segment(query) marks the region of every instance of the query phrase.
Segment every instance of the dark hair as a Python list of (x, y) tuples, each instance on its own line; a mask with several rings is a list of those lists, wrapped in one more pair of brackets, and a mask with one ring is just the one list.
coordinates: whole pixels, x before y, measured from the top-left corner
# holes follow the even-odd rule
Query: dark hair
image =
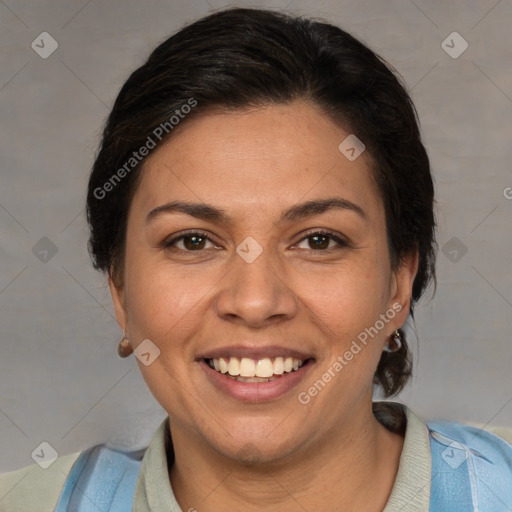
[[(435, 274), (436, 244), (435, 240), (434, 191), (428, 157), (421, 141), (415, 108), (399, 77), (390, 65), (350, 34), (326, 22), (266, 10), (234, 8), (217, 12), (190, 24), (166, 40), (153, 51), (145, 64), (133, 72), (120, 91), (106, 123), (100, 148), (90, 176), (87, 200), (87, 219), (90, 226), (89, 249), (95, 268), (108, 272), (118, 285), (122, 284), (127, 215), (144, 161), (137, 153), (143, 147), (158, 147), (189, 120), (212, 109), (241, 109), (273, 104), (285, 104), (297, 99), (307, 100), (363, 141), (372, 160), (373, 175), (384, 203), (390, 254), (393, 268), (397, 268), (405, 256), (416, 250), (419, 254), (419, 266), (412, 290), (411, 310)], [(412, 373), (412, 363), (404, 332), (400, 330), (403, 343), (399, 352), (383, 352), (373, 382), (381, 386), (387, 398), (402, 389)]]

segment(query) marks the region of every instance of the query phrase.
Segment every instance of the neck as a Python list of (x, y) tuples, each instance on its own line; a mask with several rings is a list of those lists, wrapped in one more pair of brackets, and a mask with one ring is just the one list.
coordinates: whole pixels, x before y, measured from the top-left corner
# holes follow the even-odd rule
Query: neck
[(279, 460), (250, 463), (242, 463), (221, 455), (188, 430), (172, 426), (175, 461), (169, 472), (171, 484), (176, 498), (182, 509), (210, 512), (226, 509), (265, 512), (275, 511), (278, 504), (280, 512), (292, 512), (300, 509), (329, 511), (383, 511), (392, 489), (398, 468), (404, 438), (387, 430), (373, 415), (370, 403), (366, 408), (367, 414), (353, 415), (331, 432), (325, 433), (319, 441), (297, 449), (291, 454)]

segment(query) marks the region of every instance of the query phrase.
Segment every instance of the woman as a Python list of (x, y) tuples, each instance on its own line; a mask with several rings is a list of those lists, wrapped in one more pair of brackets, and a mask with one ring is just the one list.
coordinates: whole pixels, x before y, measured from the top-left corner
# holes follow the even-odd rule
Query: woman
[[(189, 25), (160, 45), (123, 86), (108, 120), (90, 179), (87, 203), (91, 254), (96, 268), (107, 273), (117, 319), (124, 334), (118, 353), (124, 357), (134, 352), (145, 381), (168, 415), (146, 450), (130, 453), (99, 446), (57, 460), (48, 470), (54, 479), (50, 485), (33, 476), (30, 497), (14, 491), (4, 498), (3, 510), (36, 510), (243, 511), (500, 511), (512, 508), (512, 446), (492, 433), (455, 423), (423, 422), (406, 405), (371, 401), (376, 387), (388, 398), (399, 393), (411, 375), (411, 359), (403, 327), (430, 281), (435, 280), (434, 192), (428, 157), (422, 144), (413, 105), (400, 81), (382, 59), (347, 33), (332, 25), (263, 10), (232, 9), (218, 12)], [(3, 476), (2, 491), (28, 472)]]

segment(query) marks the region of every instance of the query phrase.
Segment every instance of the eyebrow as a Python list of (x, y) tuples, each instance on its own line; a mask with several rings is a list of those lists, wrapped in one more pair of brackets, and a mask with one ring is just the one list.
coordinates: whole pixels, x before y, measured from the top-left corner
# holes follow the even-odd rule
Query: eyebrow
[[(367, 218), (366, 214), (362, 208), (356, 204), (350, 201), (340, 197), (325, 198), (327, 199), (313, 200), (295, 205), (282, 212), (280, 219), (281, 222), (290, 222), (321, 214), (330, 210), (339, 209), (353, 212), (365, 219)], [(146, 218), (146, 223), (149, 223), (162, 214), (167, 213), (180, 212), (202, 220), (224, 223), (228, 225), (233, 224), (233, 220), (224, 210), (205, 203), (195, 203), (178, 201), (174, 201), (154, 208), (150, 211)]]

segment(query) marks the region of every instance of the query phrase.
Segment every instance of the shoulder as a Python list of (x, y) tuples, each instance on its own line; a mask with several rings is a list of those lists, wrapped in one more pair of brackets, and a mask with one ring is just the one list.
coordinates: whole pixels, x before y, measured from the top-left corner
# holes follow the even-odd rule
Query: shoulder
[(431, 437), (431, 442), (435, 442), (445, 446), (449, 446), (457, 448), (459, 443), (462, 447), (468, 448), (473, 455), (485, 455), (492, 459), (502, 459), (508, 463), (508, 467), (512, 472), (512, 445), (509, 440), (512, 439), (512, 429), (501, 427), (478, 426), (449, 421), (430, 421), (426, 423)]
[(77, 452), (57, 458), (48, 468), (44, 469), (37, 464), (31, 465), (15, 471), (0, 474), (0, 511), (5, 512), (25, 512), (29, 510), (36, 510), (42, 512), (53, 512), (57, 503), (67, 477), (74, 463), (82, 452)]
[(475, 424), (471, 426), (481, 429), (483, 429), (499, 437), (508, 443), (512, 445), (512, 428), (510, 427), (482, 425)]
[(432, 489), (431, 500), (432, 510), (448, 510), (446, 504), (450, 505), (452, 510), (487, 510), (498, 511), (511, 510), (512, 504), (512, 445), (501, 437), (485, 429), (456, 422), (440, 421), (427, 422), (429, 433), (432, 457)]
[(98, 510), (110, 510), (111, 503), (124, 506), (119, 510), (128, 510), (131, 503), (141, 464), (146, 448), (131, 450), (116, 449), (100, 443), (82, 451), (59, 457), (52, 462), (50, 466), (45, 469), (36, 464), (12, 472), (0, 474), (0, 512), (24, 512), (36, 510), (40, 512), (53, 512), (57, 510), (76, 510), (76, 504), (82, 501), (84, 495), (97, 497), (94, 502)]

